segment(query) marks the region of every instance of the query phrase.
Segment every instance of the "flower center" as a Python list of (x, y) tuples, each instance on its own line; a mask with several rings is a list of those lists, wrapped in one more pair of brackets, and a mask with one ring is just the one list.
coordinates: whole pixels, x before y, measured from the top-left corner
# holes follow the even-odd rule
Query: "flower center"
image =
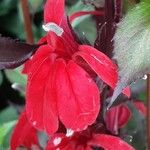
[(42, 25), (43, 29), (47, 32), (52, 31), (53, 32), (58, 36), (62, 36), (62, 35), (64, 31), (62, 28), (53, 22), (50, 22), (44, 25)]

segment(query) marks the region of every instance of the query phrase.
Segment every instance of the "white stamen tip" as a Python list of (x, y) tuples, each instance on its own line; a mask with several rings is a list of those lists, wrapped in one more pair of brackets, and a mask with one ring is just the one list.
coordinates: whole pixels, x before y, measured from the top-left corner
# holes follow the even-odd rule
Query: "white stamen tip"
[(53, 142), (55, 146), (59, 145), (60, 144), (62, 139), (59, 137), (57, 138), (55, 138)]
[(67, 129), (67, 131), (66, 136), (69, 137), (73, 135), (74, 133), (74, 131), (70, 129)]
[(55, 33), (56, 33), (57, 36), (62, 36), (62, 35), (64, 31), (61, 27), (56, 24), (52, 22), (50, 22), (44, 25), (42, 25), (43, 29), (47, 32), (51, 31)]

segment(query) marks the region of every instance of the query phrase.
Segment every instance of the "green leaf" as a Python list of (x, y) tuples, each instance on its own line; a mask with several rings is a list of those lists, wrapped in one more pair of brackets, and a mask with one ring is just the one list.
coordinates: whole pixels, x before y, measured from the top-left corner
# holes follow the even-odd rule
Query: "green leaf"
[(2, 125), (0, 125), (0, 147), (4, 147), (2, 148), (6, 147), (4, 145), (5, 142), (9, 140), (8, 133), (10, 137), (10, 134), (9, 134), (11, 130), (14, 126), (16, 123), (16, 121), (11, 121), (9, 122), (8, 122)]
[(146, 2), (142, 2), (137, 5), (127, 13), (127, 14), (119, 24), (115, 35), (114, 38), (114, 58), (117, 60), (119, 68), (119, 80), (116, 88), (112, 98), (111, 105), (121, 92), (123, 88), (130, 84), (132, 82), (139, 78), (143, 77), (145, 74), (150, 73), (150, 2), (148, 1)]
[(4, 123), (15, 120), (19, 117), (18, 116), (16, 109), (14, 107), (10, 106), (11, 107), (8, 107), (2, 111), (0, 113), (0, 125), (2, 125)]
[(11, 10), (15, 8), (17, 3), (17, 0), (1, 0), (0, 3), (0, 15), (6, 15), (9, 11), (10, 10)]
[(41, 6), (43, 2), (43, 0), (30, 0), (29, 3), (31, 7), (33, 12), (35, 12), (41, 9)]
[(13, 83), (18, 83), (23, 86), (25, 87), (27, 79), (26, 75), (25, 75), (21, 73), (22, 67), (18, 67), (18, 68), (11, 70), (5, 70), (6, 75), (9, 80)]

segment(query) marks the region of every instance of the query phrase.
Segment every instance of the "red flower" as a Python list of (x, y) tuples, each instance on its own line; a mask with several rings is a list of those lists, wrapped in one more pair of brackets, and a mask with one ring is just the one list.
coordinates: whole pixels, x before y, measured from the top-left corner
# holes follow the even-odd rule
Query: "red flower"
[(11, 144), (10, 142), (11, 148), (11, 150), (15, 150), (19, 147), (23, 147), (21, 146), (28, 148), (28, 149), (35, 148), (38, 150), (38, 145), (39, 147), (37, 133), (36, 129), (32, 127), (32, 126), (28, 121), (26, 115), (26, 114), (27, 113), (23, 112), (13, 132), (11, 139)]
[(26, 93), (27, 97), (26, 108), (27, 115), (29, 120), (34, 126), (40, 130), (45, 130), (49, 134), (56, 132), (58, 128), (59, 124), (59, 120), (64, 124), (66, 128), (70, 128), (76, 131), (85, 129), (89, 125), (93, 124), (99, 112), (100, 108), (100, 93), (97, 86), (93, 80), (93, 78), (97, 73), (98, 77), (110, 86), (110, 87), (114, 88), (116, 84), (118, 76), (117, 73), (117, 68), (108, 57), (94, 48), (90, 46), (86, 45), (79, 45), (73, 34), (70, 26), (67, 20), (64, 9), (64, 0), (47, 0), (44, 11), (44, 20), (46, 24), (42, 27), (48, 32), (46, 36), (39, 42), (45, 42), (45, 45), (41, 46), (37, 51), (26, 67), (26, 70), (28, 74), (28, 81)]
[(56, 134), (51, 138), (50, 139), (47, 145), (46, 150), (82, 150), (92, 150), (92, 148), (96, 147), (100, 147), (105, 149), (106, 150), (133, 150), (135, 149), (121, 139), (117, 137), (105, 134), (93, 134), (88, 130), (80, 132), (77, 133), (74, 133), (74, 135), (70, 137), (68, 137), (63, 134)]
[(133, 100), (133, 103), (136, 109), (145, 117), (146, 117), (147, 113), (147, 108), (144, 103), (140, 100)]
[(120, 105), (116, 106), (107, 111), (105, 115), (105, 120), (106, 126), (109, 131), (111, 131), (111, 133), (116, 134), (118, 134), (118, 129), (119, 129), (126, 125), (131, 117), (131, 112), (129, 108), (125, 105)]

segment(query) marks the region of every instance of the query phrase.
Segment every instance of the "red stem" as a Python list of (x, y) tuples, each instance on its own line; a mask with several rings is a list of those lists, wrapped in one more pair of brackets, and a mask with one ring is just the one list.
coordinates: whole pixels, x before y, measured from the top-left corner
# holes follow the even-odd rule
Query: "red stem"
[(21, 5), (23, 14), (24, 21), (24, 25), (26, 33), (26, 38), (28, 43), (33, 44), (34, 42), (32, 29), (32, 25), (30, 15), (28, 3), (28, 0), (20, 0)]
[(103, 16), (104, 14), (104, 12), (102, 11), (81, 11), (73, 13), (69, 18), (71, 23), (72, 22), (75, 20), (73, 19), (75, 19), (82, 16), (86, 15), (90, 15)]

